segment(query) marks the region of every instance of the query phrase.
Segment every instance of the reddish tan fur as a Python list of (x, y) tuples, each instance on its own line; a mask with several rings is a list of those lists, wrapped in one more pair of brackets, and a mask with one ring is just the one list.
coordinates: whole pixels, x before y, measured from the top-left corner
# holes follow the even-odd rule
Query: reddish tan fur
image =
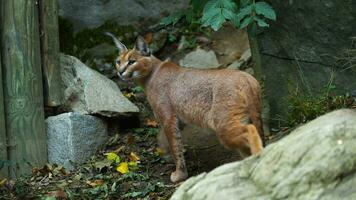
[[(260, 86), (256, 79), (247, 73), (241, 71), (224, 69), (222, 70), (202, 70), (183, 68), (169, 61), (162, 61), (152, 56), (142, 56), (137, 49), (126, 50), (120, 53), (119, 58), (120, 62), (116, 66), (121, 77), (137, 80), (143, 86), (149, 102), (168, 140), (171, 152), (176, 164), (176, 169), (171, 176), (171, 181), (178, 182), (186, 179), (188, 175), (183, 154), (183, 146), (181, 140), (181, 135), (178, 129), (178, 120), (214, 130), (217, 134), (220, 141), (225, 147), (238, 150), (246, 154), (258, 154), (263, 149), (261, 137), (263, 137), (263, 132), (261, 120), (261, 94)], [(129, 60), (131, 60), (131, 65), (127, 65)]]

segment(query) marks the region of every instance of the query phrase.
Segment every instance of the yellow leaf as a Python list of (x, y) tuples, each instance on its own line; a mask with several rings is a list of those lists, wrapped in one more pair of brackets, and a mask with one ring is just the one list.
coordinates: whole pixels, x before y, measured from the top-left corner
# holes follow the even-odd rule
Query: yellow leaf
[(128, 163), (127, 162), (123, 162), (121, 163), (120, 163), (116, 169), (117, 171), (123, 174), (125, 174), (129, 172)]
[(139, 160), (140, 160), (140, 158), (136, 153), (132, 152), (131, 152), (129, 156), (128, 156), (130, 160), (135, 162)]
[(103, 154), (106, 155), (108, 160), (113, 161), (117, 161), (115, 160), (119, 157), (116, 153), (110, 152), (111, 153), (107, 153)]
[(86, 183), (91, 186), (93, 187), (100, 186), (104, 184), (104, 181), (99, 179), (97, 180), (91, 181), (87, 181)]
[(137, 167), (137, 162), (130, 161), (132, 162), (128, 162), (128, 166), (133, 167)]
[(6, 178), (2, 180), (0, 180), (0, 186), (4, 185), (6, 183), (7, 179)]
[(134, 93), (132, 92), (128, 93), (124, 93), (124, 96), (128, 98), (130, 98), (134, 96)]
[(164, 149), (157, 147), (155, 153), (160, 156), (164, 155), (166, 153)]

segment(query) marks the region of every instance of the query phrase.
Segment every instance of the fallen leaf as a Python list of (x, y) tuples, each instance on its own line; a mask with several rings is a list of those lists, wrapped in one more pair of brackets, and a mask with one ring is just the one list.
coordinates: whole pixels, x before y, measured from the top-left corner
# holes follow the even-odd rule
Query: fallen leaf
[(119, 164), (116, 170), (121, 173), (124, 174), (128, 173), (129, 172), (128, 163), (127, 162), (123, 162)]
[(127, 144), (131, 145), (135, 143), (135, 137), (130, 135), (131, 136), (128, 136), (127, 140)]
[(124, 150), (125, 148), (124, 144), (123, 146), (121, 146), (115, 150), (113, 151), (117, 153), (118, 153)]
[(59, 198), (60, 199), (67, 199), (68, 197), (66, 193), (66, 192), (59, 190), (61, 191), (53, 191), (48, 193), (48, 196), (51, 197), (55, 197), (55, 199)]
[(6, 183), (7, 179), (6, 178), (0, 181), (0, 187), (4, 185)]
[(157, 147), (155, 150), (155, 154), (161, 156), (165, 154), (166, 153), (164, 149)]
[(113, 161), (107, 160), (106, 159), (101, 161), (96, 162), (93, 164), (94, 168), (99, 170), (100, 172), (103, 168), (107, 167), (108, 168), (111, 166), (112, 162)]
[(131, 161), (132, 162), (128, 162), (128, 166), (131, 167), (137, 167), (138, 163), (137, 165), (137, 162)]
[(128, 157), (130, 160), (130, 161), (134, 161), (135, 162), (140, 160), (140, 157), (135, 153), (133, 152), (132, 151)]
[(103, 154), (106, 155), (108, 160), (119, 163), (121, 159), (120, 158), (116, 153), (110, 152), (111, 153), (107, 153)]
[(100, 179), (96, 179), (98, 180), (91, 181), (87, 181), (86, 183), (91, 186), (93, 187), (100, 186), (104, 184), (104, 181)]
[(127, 98), (131, 98), (135, 96), (133, 92), (128, 92), (130, 93), (124, 93), (123, 95)]
[(158, 126), (158, 122), (153, 119), (148, 119), (147, 117), (144, 121), (144, 124), (148, 127), (153, 127), (154, 128)]

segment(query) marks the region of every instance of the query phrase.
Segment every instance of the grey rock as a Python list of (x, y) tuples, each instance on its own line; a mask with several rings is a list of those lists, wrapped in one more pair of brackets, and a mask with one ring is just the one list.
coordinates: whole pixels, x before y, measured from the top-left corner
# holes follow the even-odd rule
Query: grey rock
[(106, 141), (108, 136), (107, 128), (107, 124), (100, 118), (88, 115), (84, 115), (77, 113), (65, 113), (57, 116), (50, 117), (46, 119), (47, 142), (48, 148), (48, 154), (49, 162), (59, 164), (63, 166), (67, 169), (72, 170), (76, 164), (79, 164), (84, 162), (94, 154), (97, 150), (101, 148)]
[(114, 117), (128, 113), (134, 113), (140, 110), (126, 98), (123, 96), (118, 87), (114, 82), (97, 72), (91, 69), (76, 58), (68, 55), (61, 54), (60, 60), (61, 66), (61, 74), (65, 87), (65, 107), (66, 111), (71, 111), (78, 112), (82, 114), (97, 114), (108, 117)]
[(303, 126), (298, 128), (289, 135), (279, 141), (268, 146), (260, 155), (251, 157), (242, 161), (227, 164), (217, 168), (209, 173), (204, 173), (189, 179), (180, 186), (170, 199), (174, 200), (212, 200), (219, 199), (230, 200), (251, 199), (258, 200), (281, 199), (306, 199), (311, 200), (324, 199), (328, 200), (341, 199), (356, 199), (356, 189), (354, 186), (356, 183), (356, 110), (345, 110), (336, 111), (325, 115), (314, 120)]
[(352, 39), (356, 34), (356, 1), (334, 1), (328, 0), (324, 1), (312, 0), (307, 2), (292, 0), (287, 1), (275, 0), (268, 0), (276, 12), (278, 16), (277, 22), (272, 22), (270, 27), (260, 34), (258, 34), (258, 42), (260, 46), (262, 69), (265, 79), (265, 91), (271, 105), (271, 118), (284, 118), (287, 114), (288, 102), (286, 97), (292, 92), (290, 90), (298, 87), (299, 91), (303, 91), (307, 94), (315, 95), (324, 89), (330, 80), (331, 74), (335, 74), (333, 83), (337, 88), (333, 91), (338, 94), (342, 94), (349, 93), (356, 88), (356, 67), (343, 70), (348, 67), (343, 65), (338, 58), (345, 57), (344, 50), (352, 48)]
[(94, 28), (103, 24), (107, 21), (116, 21), (120, 25), (132, 25), (136, 26), (146, 24), (150, 24), (158, 22), (163, 17), (165, 13), (171, 13), (178, 10), (186, 8), (188, 5), (189, 0), (173, 0), (169, 1), (163, 0), (152, 0), (148, 2), (140, 0), (81, 0), (77, 1), (69, 0), (59, 0), (59, 15), (64, 18), (70, 21), (77, 32), (78, 31), (87, 28)]
[(248, 64), (248, 63), (251, 59), (252, 58), (251, 54), (251, 50), (249, 49), (247, 49), (241, 56), (240, 58), (229, 65), (228, 66), (227, 68), (230, 69), (241, 69)]
[(182, 58), (179, 62), (180, 65), (184, 67), (202, 69), (208, 69), (217, 68), (220, 66), (216, 56), (215, 52), (211, 50), (210, 51), (206, 51), (202, 49), (198, 48), (196, 50), (189, 53)]

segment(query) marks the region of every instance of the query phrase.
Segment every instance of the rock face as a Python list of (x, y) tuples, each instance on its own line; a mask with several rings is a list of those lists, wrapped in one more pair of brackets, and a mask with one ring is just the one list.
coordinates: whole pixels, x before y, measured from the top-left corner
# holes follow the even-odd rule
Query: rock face
[(77, 164), (83, 163), (89, 158), (104, 144), (108, 137), (107, 128), (107, 124), (99, 118), (93, 116), (76, 113), (65, 113), (60, 115), (47, 118), (46, 121), (48, 152), (49, 162), (59, 164), (63, 166), (67, 169), (72, 169)]
[(209, 200), (222, 199), (226, 200), (253, 199), (259, 200), (278, 199), (306, 199), (310, 200), (317, 199), (329, 200), (340, 199), (356, 199), (356, 193), (356, 150), (355, 146), (356, 142), (356, 110), (338, 110), (320, 117), (303, 126), (298, 128), (289, 135), (277, 142), (268, 146), (259, 156), (255, 156), (239, 162), (227, 164), (217, 168), (208, 174), (204, 173), (198, 176), (190, 178), (183, 184), (178, 189), (171, 198), (173, 200)]
[(179, 65), (185, 67), (201, 69), (208, 69), (215, 68), (219, 67), (219, 63), (216, 56), (214, 51), (210, 50), (211, 51), (206, 51), (202, 49), (199, 48), (189, 53), (183, 58), (179, 61)]
[(352, 37), (356, 36), (356, 1), (334, 1), (328, 0), (324, 1), (312, 0), (307, 2), (294, 0), (285, 1), (281, 0), (267, 0), (273, 7), (277, 14), (277, 21), (271, 24), (271, 26), (258, 36), (259, 43), (262, 62), (262, 69), (265, 76), (265, 91), (271, 104), (271, 118), (279, 118), (285, 116), (288, 106), (285, 98), (289, 93), (290, 88), (294, 88), (299, 87), (299, 90), (308, 93), (317, 94), (322, 88), (326, 86), (334, 70), (335, 79), (333, 83), (336, 87), (337, 93), (344, 93), (353, 91), (356, 87), (356, 67), (347, 68), (347, 59), (345, 55), (345, 50), (352, 48)]
[(94, 28), (100, 26), (105, 22), (111, 20), (117, 21), (121, 25), (138, 25), (152, 21), (156, 22), (164, 15), (184, 8), (188, 6), (188, 0), (173, 0), (169, 1), (163, 0), (152, 0), (147, 3), (146, 1), (138, 0), (80, 0), (76, 1), (70, 0), (59, 0), (59, 15), (73, 23), (73, 27), (75, 27), (76, 31), (86, 28)]
[(65, 110), (76, 112), (83, 114), (97, 114), (108, 117), (118, 116), (127, 113), (132, 113), (140, 111), (136, 106), (123, 96), (118, 87), (114, 82), (97, 72), (91, 69), (74, 57), (62, 54), (60, 58), (61, 68), (61, 74), (65, 87)]

